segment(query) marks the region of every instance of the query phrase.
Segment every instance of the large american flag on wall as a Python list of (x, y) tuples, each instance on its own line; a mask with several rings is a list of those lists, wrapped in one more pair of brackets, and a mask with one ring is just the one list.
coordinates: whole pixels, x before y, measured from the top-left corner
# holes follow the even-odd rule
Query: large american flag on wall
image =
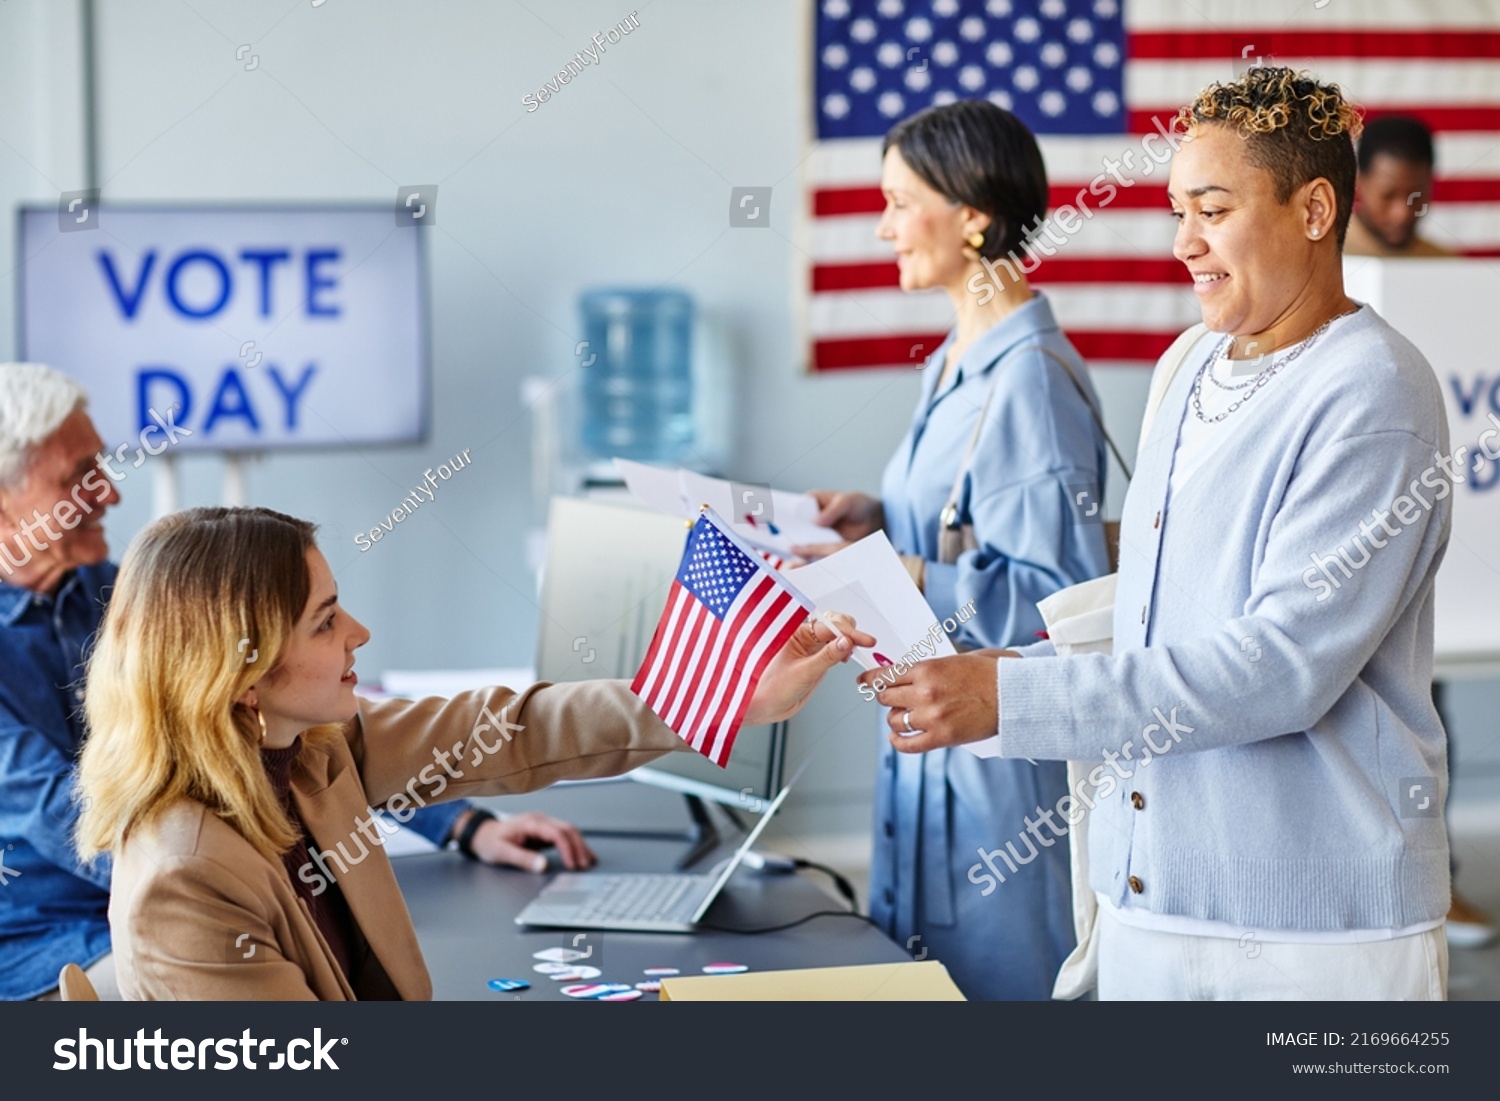
[[(815, 370), (918, 365), (940, 342), (952, 319), (951, 301), (940, 291), (903, 294), (889, 244), (874, 237), (884, 201), (878, 187), (880, 138), (897, 120), (933, 104), (983, 96), (1018, 114), (1038, 136), (1048, 170), (1053, 210), (1084, 196), (1093, 214), (1030, 278), (1048, 296), (1065, 331), (1092, 366), (1148, 366), (1199, 314), (1184, 267), (1170, 255), (1175, 225), (1167, 212), (1166, 166), (1153, 163), (1142, 144), (1203, 86), (1234, 77), (1254, 62), (1289, 65), (1338, 83), (1371, 116), (1400, 113), (1422, 118), (1436, 132), (1437, 166), (1431, 213), (1422, 222), (1421, 234), (1470, 255), (1500, 255), (1500, 0), (1086, 0), (815, 0), (812, 99), (815, 142), (805, 168), (808, 360)], [(1089, 185), (1129, 151), (1134, 168), (1115, 168), (1131, 184), (1102, 206)]]

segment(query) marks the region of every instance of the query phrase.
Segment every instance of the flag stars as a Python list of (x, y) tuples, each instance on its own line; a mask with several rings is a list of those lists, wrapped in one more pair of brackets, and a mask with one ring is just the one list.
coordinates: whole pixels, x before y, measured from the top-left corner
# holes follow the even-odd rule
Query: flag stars
[(871, 0), (818, 0), (815, 98), (820, 138), (877, 137), (886, 132), (892, 121), (928, 106), (950, 103), (959, 98), (982, 97), (1008, 106), (1041, 133), (1113, 133), (1119, 129), (1126, 107), (1122, 84), (1124, 34), (1115, 0), (1028, 0), (1024, 5), (1005, 0)]

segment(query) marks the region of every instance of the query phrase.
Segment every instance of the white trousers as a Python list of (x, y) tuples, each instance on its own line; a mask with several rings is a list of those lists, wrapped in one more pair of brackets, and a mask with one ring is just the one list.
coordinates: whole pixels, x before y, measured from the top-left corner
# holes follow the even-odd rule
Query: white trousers
[(1242, 943), (1232, 939), (1144, 930), (1121, 924), (1104, 906), (1099, 909), (1099, 962), (1098, 999), (1102, 1000), (1415, 1000), (1447, 1000), (1448, 950), (1444, 927), (1391, 940), (1348, 944), (1262, 943), (1250, 937)]

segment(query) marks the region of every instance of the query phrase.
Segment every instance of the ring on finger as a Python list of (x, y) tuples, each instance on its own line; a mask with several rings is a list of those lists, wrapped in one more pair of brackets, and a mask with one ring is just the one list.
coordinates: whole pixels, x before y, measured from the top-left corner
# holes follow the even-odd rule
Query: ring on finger
[(907, 733), (916, 733), (916, 729), (912, 726), (911, 717), (911, 709), (906, 709), (903, 713), (902, 721)]

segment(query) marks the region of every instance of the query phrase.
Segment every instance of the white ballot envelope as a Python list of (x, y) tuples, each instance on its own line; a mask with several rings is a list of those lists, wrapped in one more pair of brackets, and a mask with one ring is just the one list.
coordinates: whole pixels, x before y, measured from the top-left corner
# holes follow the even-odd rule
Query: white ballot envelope
[(789, 492), (755, 484), (732, 482), (683, 469), (666, 468), (615, 458), (616, 467), (633, 495), (653, 508), (694, 521), (703, 505), (711, 506), (748, 544), (787, 557), (794, 545), (841, 541), (836, 531), (817, 524), (815, 518), (819, 510), (816, 499), (807, 494)]
[[(853, 656), (865, 669), (957, 654), (938, 617), (928, 604), (883, 532), (877, 532), (826, 558), (788, 572), (799, 589), (814, 602), (818, 612), (839, 611), (854, 617), (859, 628), (875, 636), (877, 643), (873, 649), (857, 648)], [(981, 758), (999, 756), (998, 735), (963, 747)]]

